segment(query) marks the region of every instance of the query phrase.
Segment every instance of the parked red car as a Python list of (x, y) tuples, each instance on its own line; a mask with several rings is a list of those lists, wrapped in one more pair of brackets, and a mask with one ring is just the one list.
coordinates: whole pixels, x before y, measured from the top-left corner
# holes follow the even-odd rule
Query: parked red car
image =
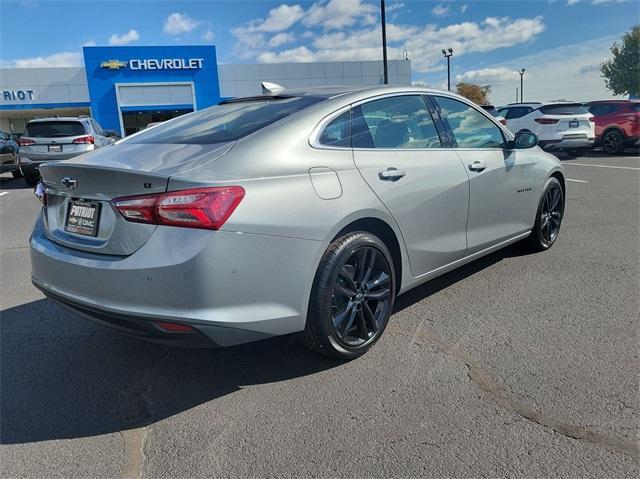
[(596, 140), (593, 147), (601, 146), (606, 153), (611, 155), (620, 154), (624, 151), (625, 147), (631, 146), (637, 143), (640, 139), (640, 100), (603, 100), (590, 102), (585, 104), (589, 111), (595, 118), (595, 128)]

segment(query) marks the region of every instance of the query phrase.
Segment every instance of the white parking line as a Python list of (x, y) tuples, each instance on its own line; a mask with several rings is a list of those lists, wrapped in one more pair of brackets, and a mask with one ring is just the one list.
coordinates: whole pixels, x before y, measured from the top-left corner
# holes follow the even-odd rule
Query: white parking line
[(0, 196), (3, 196), (9, 193), (10, 192), (6, 191), (4, 192), (0, 192)]
[(566, 181), (572, 182), (583, 183), (588, 183), (588, 181), (575, 179), (571, 179), (567, 178)]
[(577, 166), (594, 167), (605, 168), (618, 169), (635, 170), (640, 171), (640, 168), (636, 167), (619, 166), (609, 165), (584, 164), (579, 163), (565, 162), (564, 161), (563, 166), (570, 165)]

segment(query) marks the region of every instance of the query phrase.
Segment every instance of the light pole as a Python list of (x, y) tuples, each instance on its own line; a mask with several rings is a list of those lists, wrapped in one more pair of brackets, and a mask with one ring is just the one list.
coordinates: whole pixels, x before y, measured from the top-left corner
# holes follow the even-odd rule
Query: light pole
[(450, 58), (453, 54), (453, 50), (454, 49), (450, 48), (448, 50), (442, 49), (443, 54), (447, 60), (447, 79), (448, 91), (451, 91), (450, 76)]
[(523, 76), (525, 72), (525, 69), (523, 68), (518, 72), (520, 75), (520, 103), (523, 103)]
[(384, 85), (388, 84), (388, 76), (387, 53), (386, 30), (385, 4), (385, 0), (381, 0), (381, 12), (382, 34), (383, 61), (384, 77)]

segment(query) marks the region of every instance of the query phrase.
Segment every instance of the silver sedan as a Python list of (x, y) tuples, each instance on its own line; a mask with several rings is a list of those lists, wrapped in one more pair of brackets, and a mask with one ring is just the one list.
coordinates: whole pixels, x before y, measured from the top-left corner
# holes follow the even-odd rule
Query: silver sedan
[(347, 359), (362, 355), (380, 338), (390, 318), (397, 295), (500, 248), (521, 241), (534, 250), (545, 250), (556, 242), (564, 212), (565, 178), (559, 161), (536, 146), (537, 138), (531, 133), (512, 134), (478, 106), (454, 94), (411, 87), (372, 87), (288, 91), (226, 101), (130, 136), (114, 146), (41, 168), (42, 184), (36, 189), (44, 204), (31, 238), (32, 281), (48, 296), (82, 316), (134, 336), (175, 345), (228, 346), (295, 332), (315, 351)]

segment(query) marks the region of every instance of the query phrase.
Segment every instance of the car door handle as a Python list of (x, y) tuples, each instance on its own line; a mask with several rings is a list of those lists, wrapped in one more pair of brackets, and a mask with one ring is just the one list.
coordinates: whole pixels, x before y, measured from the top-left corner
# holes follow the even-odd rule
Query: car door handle
[(474, 171), (480, 172), (487, 168), (483, 161), (474, 161), (472, 164), (468, 165), (469, 170)]
[(403, 171), (393, 167), (389, 167), (386, 171), (379, 172), (379, 177), (381, 180), (396, 181), (405, 176), (407, 174)]

